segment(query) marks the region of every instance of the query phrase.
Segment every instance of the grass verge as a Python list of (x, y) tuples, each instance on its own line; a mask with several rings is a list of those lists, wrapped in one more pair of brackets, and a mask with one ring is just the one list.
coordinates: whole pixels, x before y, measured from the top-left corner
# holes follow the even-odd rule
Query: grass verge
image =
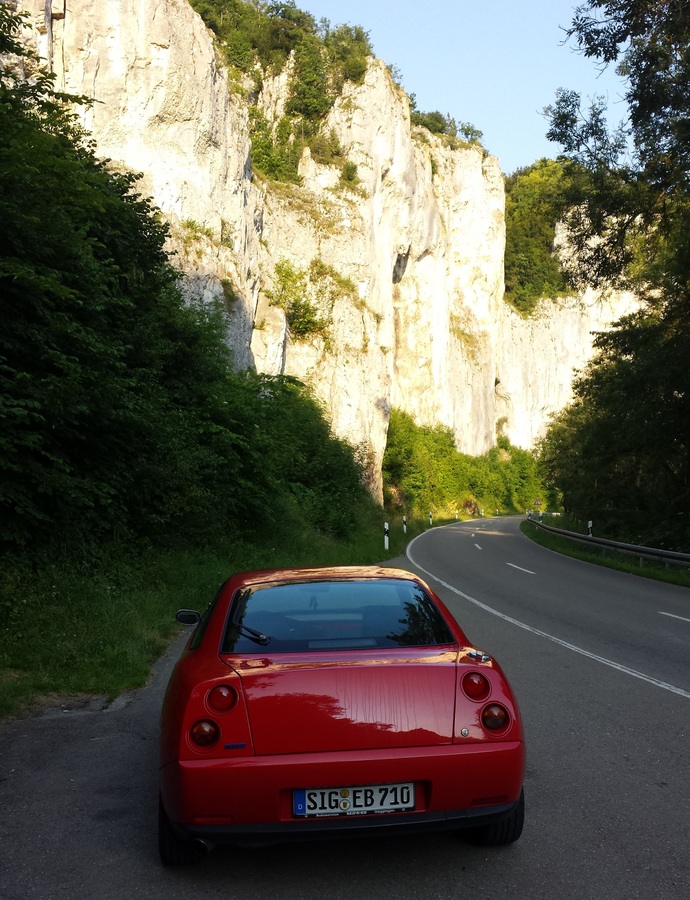
[(521, 532), (536, 543), (556, 552), (581, 560), (643, 577), (666, 582), (690, 588), (690, 571), (686, 569), (667, 567), (643, 560), (641, 565), (640, 560), (627, 554), (622, 554), (608, 548), (592, 547), (574, 541), (542, 530), (532, 522), (525, 520), (520, 525)]
[(25, 714), (75, 696), (111, 698), (144, 685), (152, 667), (180, 628), (174, 618), (176, 610), (182, 607), (204, 610), (219, 586), (233, 571), (290, 566), (373, 564), (403, 554), (408, 541), (428, 527), (424, 520), (409, 521), (404, 535), (401, 520), (389, 519), (389, 551), (384, 551), (384, 513), (378, 508), (365, 514), (351, 539), (339, 541), (314, 533), (265, 537), (254, 543), (234, 537), (225, 544), (200, 548), (133, 547), (115, 543), (81, 561), (4, 559), (0, 579), (0, 718)]

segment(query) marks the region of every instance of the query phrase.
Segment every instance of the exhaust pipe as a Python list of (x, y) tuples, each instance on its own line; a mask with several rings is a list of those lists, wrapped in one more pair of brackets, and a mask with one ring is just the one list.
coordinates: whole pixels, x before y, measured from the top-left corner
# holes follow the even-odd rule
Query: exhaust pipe
[(198, 851), (204, 855), (208, 854), (216, 845), (209, 841), (205, 839), (201, 838), (193, 838), (192, 844)]

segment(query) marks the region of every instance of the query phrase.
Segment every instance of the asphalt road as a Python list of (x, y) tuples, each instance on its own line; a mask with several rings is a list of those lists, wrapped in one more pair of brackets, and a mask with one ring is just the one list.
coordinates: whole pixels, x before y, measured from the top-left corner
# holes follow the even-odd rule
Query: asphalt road
[(217, 849), (198, 867), (167, 871), (158, 861), (156, 843), (158, 711), (170, 667), (182, 644), (179, 639), (154, 671), (148, 687), (111, 705), (52, 709), (39, 716), (0, 724), (0, 897), (4, 900), (81, 900), (85, 898), (241, 898), (245, 900), (376, 900), (384, 895), (402, 900), (471, 897), (475, 900), (637, 900), (680, 900), (690, 895), (690, 591), (572, 561), (542, 549), (518, 533), (518, 519), (496, 518), (432, 529), (412, 543), (408, 557), (392, 561), (395, 566), (417, 569), (450, 607), (472, 640), (499, 659), (520, 699), (527, 731), (526, 827), (520, 842), (505, 848), (477, 848), (447, 835), (279, 846), (260, 850)]

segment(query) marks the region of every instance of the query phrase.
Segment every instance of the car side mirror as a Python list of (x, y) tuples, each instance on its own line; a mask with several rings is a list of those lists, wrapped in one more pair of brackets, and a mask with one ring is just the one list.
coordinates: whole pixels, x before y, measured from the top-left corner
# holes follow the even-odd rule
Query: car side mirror
[(177, 621), (186, 625), (197, 625), (201, 617), (199, 612), (188, 609), (181, 609), (177, 611), (176, 616)]

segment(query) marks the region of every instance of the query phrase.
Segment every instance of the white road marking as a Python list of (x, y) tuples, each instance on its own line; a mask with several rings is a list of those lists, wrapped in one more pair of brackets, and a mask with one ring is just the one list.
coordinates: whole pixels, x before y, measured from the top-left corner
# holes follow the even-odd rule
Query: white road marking
[(479, 544), (475, 543), (474, 545), (477, 549), (482, 550), (482, 548)]
[(519, 621), (498, 611), (461, 591), (452, 585), (439, 578), (415, 562), (410, 552), (412, 546), (418, 538), (424, 535), (420, 535), (409, 543), (406, 553), (407, 557), (414, 566), (444, 587), (478, 607), (514, 625), (592, 660), (597, 661), (618, 671), (636, 678), (690, 700), (690, 692), (600, 656)]
[(690, 622), (690, 618), (687, 618), (669, 613), (660, 611), (659, 614), (677, 619), (682, 620), (680, 621)]
[(537, 574), (534, 572), (526, 569), (511, 563), (507, 563), (507, 565), (526, 573), (534, 575)]

